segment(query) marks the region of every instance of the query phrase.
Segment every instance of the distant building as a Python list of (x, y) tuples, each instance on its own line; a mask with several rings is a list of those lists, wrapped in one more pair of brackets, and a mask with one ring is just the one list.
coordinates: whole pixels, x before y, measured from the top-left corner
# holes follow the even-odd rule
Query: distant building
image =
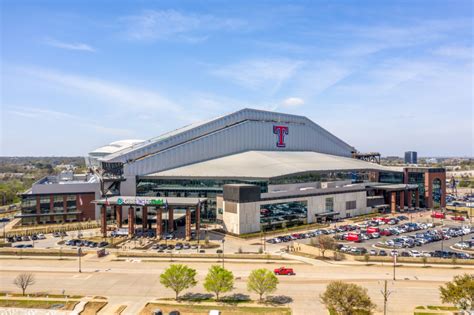
[(406, 164), (417, 164), (417, 152), (413, 151), (409, 151), (405, 152), (405, 158), (404, 160)]
[(71, 171), (64, 171), (56, 176), (47, 176), (34, 183), (31, 189), (22, 194), (21, 214), (19, 216), (23, 225), (27, 225), (70, 222), (90, 220), (95, 220), (98, 216), (98, 208), (90, 201), (101, 197), (99, 180), (96, 175), (86, 174), (75, 174)]

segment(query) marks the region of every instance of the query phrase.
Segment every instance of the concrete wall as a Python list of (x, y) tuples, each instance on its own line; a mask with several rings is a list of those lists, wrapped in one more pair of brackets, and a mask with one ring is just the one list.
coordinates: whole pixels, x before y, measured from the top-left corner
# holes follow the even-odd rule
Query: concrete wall
[[(312, 223), (316, 221), (316, 214), (326, 212), (325, 206), (326, 198), (334, 198), (334, 212), (339, 212), (339, 217), (345, 218), (348, 213), (351, 217), (366, 214), (371, 212), (371, 208), (367, 207), (366, 192), (362, 191), (360, 192), (354, 192), (316, 196), (271, 200), (265, 200), (257, 202), (241, 203), (231, 203), (223, 200), (224, 212), (223, 217), (224, 225), (224, 229), (232, 233), (241, 234), (256, 232), (260, 231), (260, 209), (261, 205), (283, 203), (293, 201), (306, 201), (308, 208), (307, 222)], [(346, 210), (346, 201), (356, 201), (356, 209), (352, 210)], [(231, 205), (228, 209), (227, 205)]]

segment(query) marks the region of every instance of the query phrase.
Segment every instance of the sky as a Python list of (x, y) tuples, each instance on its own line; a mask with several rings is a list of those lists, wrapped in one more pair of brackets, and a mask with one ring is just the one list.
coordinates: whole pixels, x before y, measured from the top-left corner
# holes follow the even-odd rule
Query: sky
[(246, 107), (304, 115), (362, 152), (377, 151), (384, 155), (402, 156), (404, 151), (415, 150), (421, 156), (473, 156), (474, 137), (473, 100), (473, 1), (272, 1), (87, 1), (1, 0), (1, 27), (0, 156), (84, 156), (93, 149), (119, 139), (147, 139), (191, 123), (233, 112)]

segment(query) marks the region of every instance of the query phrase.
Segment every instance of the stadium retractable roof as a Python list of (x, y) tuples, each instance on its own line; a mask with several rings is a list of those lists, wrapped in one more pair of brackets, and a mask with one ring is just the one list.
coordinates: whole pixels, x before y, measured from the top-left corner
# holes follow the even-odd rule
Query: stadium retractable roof
[(374, 170), (377, 171), (399, 171), (398, 169), (382, 166), (377, 164), (350, 158), (314, 152), (270, 151), (249, 151), (241, 153), (227, 156), (159, 172), (142, 176), (149, 178), (246, 178), (263, 179), (274, 178), (294, 174), (301, 174), (313, 172)]

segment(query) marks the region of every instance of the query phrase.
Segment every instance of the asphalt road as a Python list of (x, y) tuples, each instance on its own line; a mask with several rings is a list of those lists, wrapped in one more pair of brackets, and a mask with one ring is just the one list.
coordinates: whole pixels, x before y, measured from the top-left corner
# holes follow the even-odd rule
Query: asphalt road
[[(173, 297), (173, 292), (163, 287), (159, 282), (159, 276), (168, 266), (169, 262), (138, 262), (112, 261), (108, 258), (99, 259), (91, 255), (82, 259), (82, 273), (78, 273), (78, 260), (74, 260), (1, 259), (0, 281), (3, 290), (18, 292), (18, 288), (13, 285), (13, 279), (20, 273), (26, 271), (34, 273), (37, 281), (28, 291), (33, 292), (47, 292), (59, 294), (64, 289), (67, 294), (94, 295), (107, 296), (112, 304), (129, 306), (123, 314), (135, 314), (149, 301), (159, 297)], [(339, 264), (316, 261), (314, 265), (300, 264), (292, 265), (297, 276), (280, 276), (278, 290), (273, 295), (283, 295), (292, 298), (293, 302), (289, 304), (295, 315), (305, 314), (324, 314), (325, 310), (318, 298), (330, 281), (339, 280), (354, 282), (368, 289), (369, 294), (377, 305), (377, 314), (383, 311), (383, 301), (380, 291), (383, 286), (383, 280), (389, 280), (389, 290), (393, 292), (390, 297), (388, 307), (388, 314), (412, 314), (415, 306), (428, 304), (435, 305), (440, 304), (438, 287), (454, 276), (473, 269), (431, 268), (403, 267), (397, 268), (397, 281), (392, 281), (392, 267)], [(251, 269), (262, 268), (274, 269), (282, 264), (257, 263), (240, 263), (226, 262), (226, 267), (231, 270), (236, 278), (234, 293), (249, 294), (246, 289), (246, 281)], [(197, 262), (185, 262), (197, 270), (198, 285), (186, 292), (205, 293), (202, 282), (211, 263)], [(255, 294), (250, 294), (251, 298), (256, 299)]]

